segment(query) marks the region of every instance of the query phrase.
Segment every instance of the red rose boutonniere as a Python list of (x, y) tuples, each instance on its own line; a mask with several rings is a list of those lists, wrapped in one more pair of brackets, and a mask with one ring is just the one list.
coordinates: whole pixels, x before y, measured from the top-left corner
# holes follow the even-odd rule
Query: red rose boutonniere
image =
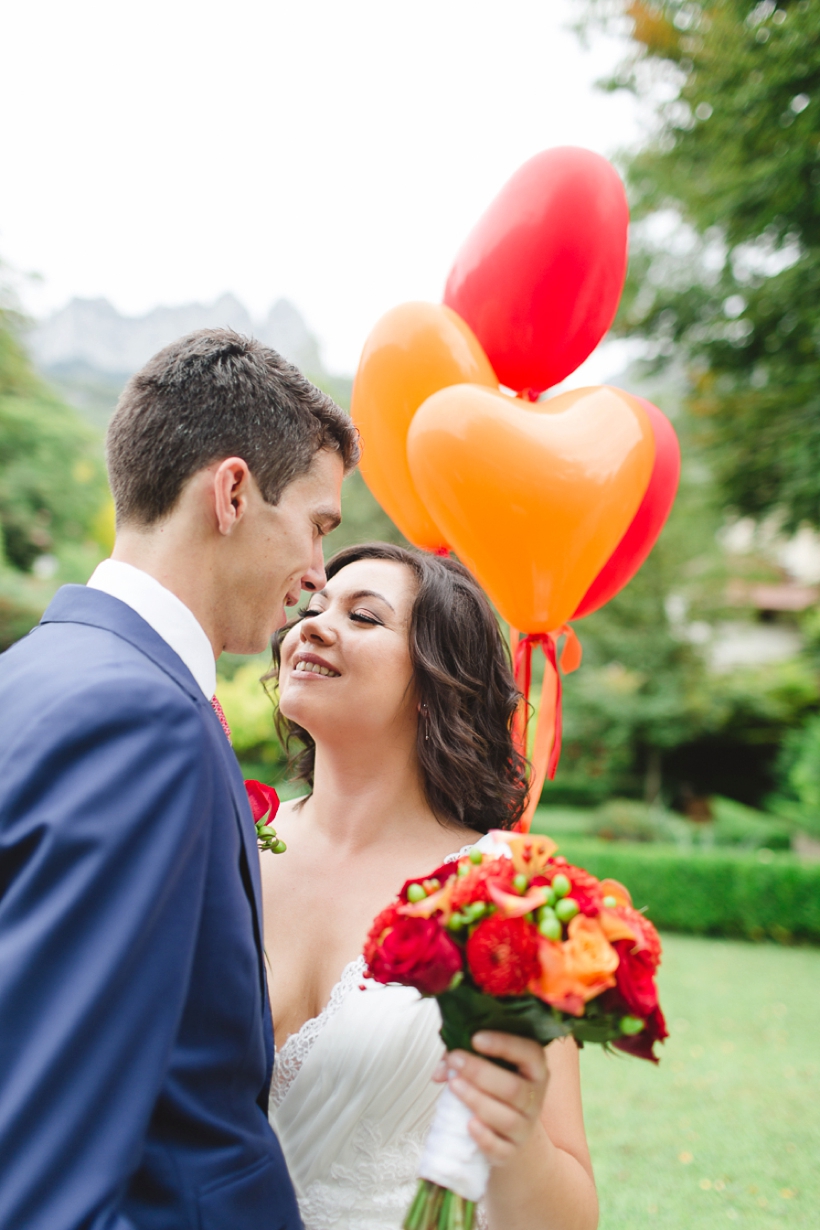
[(277, 813), (280, 801), (276, 792), (273, 788), (261, 782), (251, 779), (244, 782), (255, 824), (260, 850), (268, 850), (278, 854), (286, 850), (286, 843), (278, 838), (276, 832), (270, 823)]

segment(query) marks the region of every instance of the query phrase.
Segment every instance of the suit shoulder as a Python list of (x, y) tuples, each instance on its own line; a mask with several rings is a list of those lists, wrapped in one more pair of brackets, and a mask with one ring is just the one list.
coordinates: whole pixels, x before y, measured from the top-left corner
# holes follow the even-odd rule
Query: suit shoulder
[(43, 717), (56, 724), (67, 720), (73, 726), (78, 719), (94, 725), (117, 720), (126, 716), (175, 725), (193, 717), (200, 709), (200, 701), (149, 656), (112, 631), (83, 625), (50, 624), (40, 626), (0, 658), (0, 724), (26, 725)]

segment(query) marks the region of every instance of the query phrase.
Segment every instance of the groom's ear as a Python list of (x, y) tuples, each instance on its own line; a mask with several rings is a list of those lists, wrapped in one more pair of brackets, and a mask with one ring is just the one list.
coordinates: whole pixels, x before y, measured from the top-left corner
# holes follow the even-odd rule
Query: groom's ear
[(218, 531), (223, 536), (230, 535), (247, 510), (249, 485), (252, 480), (248, 465), (242, 458), (231, 457), (222, 461), (216, 468), (213, 475), (213, 485), (214, 509)]

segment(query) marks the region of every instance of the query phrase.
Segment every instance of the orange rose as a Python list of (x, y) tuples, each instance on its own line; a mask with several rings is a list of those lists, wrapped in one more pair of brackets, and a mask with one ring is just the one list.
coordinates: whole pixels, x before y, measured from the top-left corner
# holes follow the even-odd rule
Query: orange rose
[(539, 941), (538, 953), (539, 973), (529, 984), (528, 988), (532, 994), (560, 1010), (576, 1016), (583, 1016), (585, 999), (582, 993), (585, 989), (570, 973), (567, 967), (565, 944), (551, 941), (541, 937)]
[(562, 943), (554, 942), (542, 938), (539, 944), (539, 955), (540, 974), (529, 984), (529, 990), (541, 999), (562, 1011), (579, 1016), (583, 1014), (585, 1003), (616, 984), (614, 973), (618, 966), (618, 954), (609, 943), (597, 919), (577, 914), (568, 925), (569, 938)]
[(597, 919), (578, 914), (568, 924), (568, 938), (563, 944), (566, 954), (567, 970), (588, 990), (582, 995), (586, 1001), (616, 983), (613, 975), (619, 964), (618, 954), (611, 945)]

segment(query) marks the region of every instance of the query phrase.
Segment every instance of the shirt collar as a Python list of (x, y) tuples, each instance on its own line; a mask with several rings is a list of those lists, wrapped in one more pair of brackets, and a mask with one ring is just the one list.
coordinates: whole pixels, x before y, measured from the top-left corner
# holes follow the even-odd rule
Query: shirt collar
[(103, 591), (126, 604), (145, 620), (179, 657), (191, 673), (209, 701), (216, 691), (216, 668), (212, 646), (204, 630), (189, 608), (174, 594), (148, 573), (121, 561), (109, 559), (100, 563), (87, 583), (88, 587)]

